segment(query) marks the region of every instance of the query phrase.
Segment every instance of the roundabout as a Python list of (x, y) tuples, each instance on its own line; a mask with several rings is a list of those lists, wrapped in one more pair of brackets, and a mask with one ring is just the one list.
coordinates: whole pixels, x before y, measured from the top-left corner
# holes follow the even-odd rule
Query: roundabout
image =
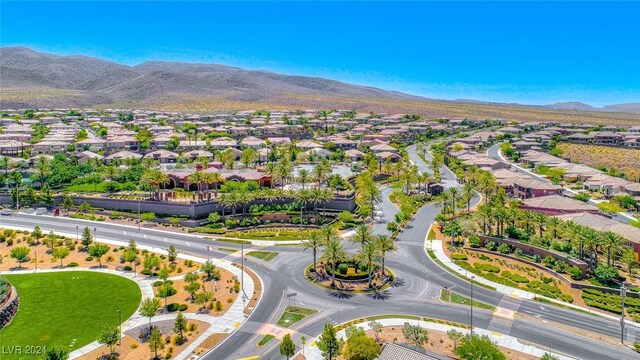
[(314, 285), (327, 290), (360, 293), (384, 291), (395, 284), (395, 276), (393, 272), (386, 267), (384, 273), (378, 266), (370, 273), (361, 269), (358, 265), (351, 262), (342, 262), (337, 266), (335, 274), (331, 268), (321, 264), (317, 266), (316, 271), (312, 271), (313, 264), (311, 264), (305, 268), (304, 273), (305, 278)]

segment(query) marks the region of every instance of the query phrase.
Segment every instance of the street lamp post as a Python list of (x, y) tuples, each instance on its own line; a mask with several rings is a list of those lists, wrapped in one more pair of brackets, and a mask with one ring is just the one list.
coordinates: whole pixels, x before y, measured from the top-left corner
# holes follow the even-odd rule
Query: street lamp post
[(141, 228), (141, 199), (139, 199), (138, 202), (138, 232), (140, 232)]
[(620, 337), (621, 344), (624, 344), (624, 335), (625, 317), (624, 319), (625, 307), (626, 285), (626, 282), (622, 282), (620, 290), (621, 294), (621, 313), (620, 324), (621, 328)]
[(79, 227), (80, 226), (76, 225), (76, 242), (80, 241), (79, 240)]
[(471, 283), (470, 281), (471, 287), (471, 302), (470, 321), (470, 333), (473, 334), (473, 282), (475, 278), (475, 276), (471, 276)]
[(116, 311), (118, 312), (118, 316), (119, 332), (118, 345), (121, 345), (122, 333), (122, 325), (121, 314), (121, 310), (119, 309)]

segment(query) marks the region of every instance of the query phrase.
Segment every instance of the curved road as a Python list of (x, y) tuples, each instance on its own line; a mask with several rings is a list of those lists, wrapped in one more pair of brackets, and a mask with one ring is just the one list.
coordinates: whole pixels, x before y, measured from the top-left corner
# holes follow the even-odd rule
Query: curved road
[[(297, 292), (296, 305), (313, 308), (319, 311), (291, 327), (295, 331), (293, 338), (298, 342), (303, 333), (309, 340), (319, 335), (325, 323), (340, 323), (365, 316), (381, 314), (413, 314), (469, 324), (470, 307), (441, 303), (438, 299), (441, 288), (446, 287), (464, 296), (471, 296), (468, 282), (443, 270), (426, 255), (424, 241), (430, 225), (439, 211), (439, 206), (428, 204), (420, 209), (397, 238), (398, 252), (387, 255), (386, 264), (395, 271), (398, 281), (394, 287), (378, 294), (358, 295), (326, 291), (307, 282), (301, 274), (311, 261), (312, 254), (296, 246), (282, 246), (260, 247), (261, 250), (280, 252), (270, 263), (248, 257), (245, 264), (260, 276), (264, 284), (262, 299), (243, 325), (216, 348), (203, 357), (207, 359), (234, 359), (257, 355), (263, 358), (280, 358), (277, 342), (272, 341), (261, 350), (255, 344), (263, 337), (253, 334), (256, 325), (275, 323), (288, 303), (283, 294)], [(490, 311), (474, 308), (474, 326), (503, 332), (527, 342), (581, 359), (625, 359), (640, 358), (638, 354), (622, 347), (609, 345), (546, 324), (555, 322), (615, 338), (619, 336), (619, 322), (522, 299), (516, 311), (536, 320), (530, 320), (517, 317), (505, 328)], [(120, 225), (63, 218), (20, 214), (0, 217), (0, 226), (6, 225), (30, 229), (37, 223), (43, 230), (75, 234), (77, 225), (81, 229), (86, 226), (96, 229), (96, 238), (126, 240), (133, 239), (140, 244), (166, 249), (171, 243), (181, 252), (207, 257), (234, 257), (228, 253), (216, 251), (217, 248), (240, 248), (239, 244), (204, 239), (190, 235), (135, 228)], [(509, 298), (500, 293), (476, 286), (474, 290), (474, 299), (496, 306)], [(408, 147), (409, 156), (421, 171), (428, 168), (415, 154), (415, 147)], [(442, 168), (443, 179), (449, 184), (455, 184), (455, 175)], [(627, 335), (628, 342), (635, 341), (635, 327)], [(347, 245), (351, 250), (355, 245)]]

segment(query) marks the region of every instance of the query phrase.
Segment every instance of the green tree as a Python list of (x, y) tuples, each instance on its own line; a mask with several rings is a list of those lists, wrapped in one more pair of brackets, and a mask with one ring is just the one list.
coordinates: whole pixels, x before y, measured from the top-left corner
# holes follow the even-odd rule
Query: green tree
[(452, 329), (448, 331), (447, 330), (447, 335), (450, 340), (454, 342), (454, 347), (453, 345), (454, 352), (457, 347), (458, 343), (464, 338), (464, 334), (458, 330)]
[(149, 338), (148, 343), (150, 351), (154, 352), (154, 359), (159, 359), (158, 354), (158, 350), (160, 350), (164, 349), (164, 340), (158, 328), (153, 328), (153, 329)]
[(443, 230), (443, 234), (451, 237), (451, 241), (453, 245), (455, 243), (455, 239), (461, 235), (462, 235), (462, 230), (460, 226), (457, 221), (452, 221), (448, 223), (447, 223), (444, 228)]
[(547, 353), (544, 353), (540, 360), (559, 360), (559, 357), (556, 356), (546, 352)]
[(284, 356), (288, 359), (295, 354), (296, 347), (295, 344), (292, 339), (290, 334), (285, 334), (282, 341), (280, 345), (280, 354)]
[(638, 267), (638, 260), (637, 255), (633, 249), (627, 249), (622, 253), (620, 261), (625, 264), (627, 269), (627, 274), (632, 275), (633, 270)]
[(122, 261), (128, 262), (130, 266), (130, 267), (134, 268), (134, 272), (135, 270), (135, 265), (138, 261), (138, 257), (135, 250), (128, 248), (122, 253), (121, 257)]
[(37, 244), (44, 235), (41, 229), (38, 225), (35, 225), (33, 230), (31, 233), (32, 237), (36, 240)]
[(454, 351), (458, 356), (459, 354), (461, 360), (506, 360), (505, 356), (491, 340), (487, 335), (480, 336), (476, 334), (465, 335), (458, 347)]
[(59, 347), (55, 346), (57, 347), (49, 348), (46, 353), (45, 358), (47, 360), (67, 360), (69, 357), (69, 353), (65, 348)]
[(22, 268), (22, 264), (27, 258), (31, 250), (27, 247), (15, 247), (10, 250), (10, 257), (16, 259), (16, 260), (19, 264), (19, 268)]
[(59, 259), (61, 263), (60, 264), (61, 268), (63, 265), (63, 259), (70, 255), (70, 249), (65, 246), (61, 246), (56, 248), (55, 248), (52, 253), (52, 257), (56, 259)]
[(81, 241), (82, 246), (87, 247), (93, 243), (93, 237), (91, 231), (89, 227), (85, 227), (83, 230)]
[(372, 277), (371, 275), (374, 269), (374, 262), (378, 260), (379, 254), (379, 249), (376, 243), (371, 241), (364, 243), (353, 258), (361, 264), (367, 266), (367, 271), (369, 275), (369, 287), (372, 287)]
[(183, 312), (179, 312), (174, 322), (173, 328), (174, 334), (175, 332), (178, 336), (177, 341), (178, 344), (182, 344), (184, 340), (183, 332), (187, 330), (187, 321), (182, 313)]
[(140, 306), (139, 311), (142, 316), (149, 318), (149, 324), (151, 324), (151, 320), (153, 316), (155, 316), (158, 311), (161, 307), (160, 300), (156, 298), (148, 298), (143, 300)]
[(174, 263), (177, 258), (177, 251), (174, 246), (175, 245), (170, 245), (169, 249), (168, 250), (168, 258), (169, 262)]
[(347, 257), (347, 253), (339, 237), (331, 236), (325, 244), (325, 251), (322, 257), (332, 266), (332, 281), (331, 286), (335, 286), (335, 277), (336, 267), (339, 262), (343, 260)]
[(212, 262), (211, 260), (207, 260), (202, 266), (201, 271), (205, 273), (207, 277), (206, 276), (207, 281), (211, 280), (213, 275), (217, 272), (216, 267)]
[(428, 334), (427, 330), (423, 328), (418, 325), (413, 325), (408, 322), (405, 322), (402, 329), (402, 333), (405, 338), (408, 342), (417, 346), (421, 346), (428, 341)]
[(117, 343), (119, 339), (120, 334), (118, 328), (107, 327), (103, 331), (98, 339), (99, 343), (103, 344), (108, 346), (110, 351), (110, 358), (114, 358), (114, 347)]
[(353, 329), (348, 329), (349, 335), (344, 345), (343, 356), (346, 360), (372, 360), (377, 359), (381, 351), (380, 345), (372, 338), (367, 336), (362, 328), (358, 327)]
[(330, 324), (325, 324), (322, 332), (318, 340), (317, 346), (321, 351), (323, 358), (327, 360), (332, 360), (340, 355), (340, 352), (342, 345), (341, 341), (337, 339), (336, 335), (336, 331), (334, 327)]
[(177, 291), (176, 290), (172, 285), (170, 282), (166, 282), (164, 283), (158, 287), (158, 296), (163, 299), (165, 303), (165, 307), (167, 307), (167, 301), (168, 297), (175, 295)]
[(618, 270), (615, 268), (610, 266), (600, 265), (595, 269), (594, 274), (597, 279), (606, 284), (610, 283), (611, 282), (619, 277)]
[(388, 252), (393, 252), (397, 251), (397, 247), (395, 243), (392, 238), (387, 235), (379, 235), (375, 237), (375, 242), (380, 254), (382, 269), (382, 274), (385, 275), (385, 257)]
[(319, 231), (312, 231), (309, 239), (302, 243), (303, 251), (307, 249), (311, 249), (313, 256), (313, 268), (312, 268), (315, 273), (316, 269), (316, 259), (318, 250), (322, 247), (323, 240), (322, 236)]
[(88, 252), (91, 256), (95, 258), (99, 263), (99, 267), (101, 267), (101, 260), (102, 256), (106, 254), (109, 250), (108, 246), (104, 244), (96, 243), (96, 244), (89, 247)]

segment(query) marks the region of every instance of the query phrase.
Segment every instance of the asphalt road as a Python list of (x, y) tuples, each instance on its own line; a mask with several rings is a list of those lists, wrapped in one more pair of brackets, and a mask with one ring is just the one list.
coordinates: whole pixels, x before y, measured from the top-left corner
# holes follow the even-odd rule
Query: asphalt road
[[(325, 323), (340, 323), (365, 316), (381, 314), (412, 314), (469, 324), (470, 307), (443, 303), (438, 300), (440, 289), (446, 287), (464, 296), (470, 297), (470, 283), (442, 269), (427, 256), (424, 247), (424, 240), (430, 225), (439, 211), (438, 205), (428, 204), (419, 210), (397, 239), (398, 252), (389, 254), (386, 263), (397, 275), (396, 286), (377, 294), (357, 295), (323, 290), (307, 282), (302, 275), (305, 267), (312, 261), (312, 254), (296, 246), (259, 247), (263, 250), (281, 253), (273, 260), (267, 263), (247, 256), (245, 264), (261, 277), (264, 286), (262, 300), (248, 317), (249, 322), (274, 324), (288, 303), (283, 294), (296, 292), (295, 304), (315, 309), (319, 312), (292, 326), (295, 341), (304, 333), (309, 340), (319, 335)], [(508, 330), (508, 334), (527, 342), (581, 359), (634, 359), (640, 356), (627, 349), (602, 343), (586, 337), (569, 333), (548, 324), (555, 322), (615, 338), (619, 337), (619, 322), (523, 299), (517, 311), (535, 319), (531, 320), (516, 317)], [(128, 242), (131, 238), (139, 244), (165, 249), (172, 244), (181, 252), (207, 257), (226, 257), (229, 253), (216, 251), (217, 248), (240, 248), (239, 244), (204, 239), (184, 234), (163, 232), (98, 222), (91, 222), (67, 218), (18, 214), (0, 217), (0, 226), (14, 226), (29, 229), (38, 224), (42, 230), (75, 234), (77, 225), (80, 233), (85, 226), (96, 229), (97, 239), (112, 239)], [(247, 331), (248, 325), (243, 325), (222, 343), (206, 355), (205, 359), (233, 359), (258, 355), (262, 358), (280, 359), (277, 341), (272, 341), (263, 348), (257, 348), (256, 344), (262, 337)], [(504, 299), (504, 295), (475, 285), (474, 299), (496, 306)], [(474, 308), (474, 326), (492, 330), (492, 312)], [(442, 173), (448, 184), (455, 185), (455, 176), (443, 168)], [(634, 327), (626, 338), (629, 342), (637, 340)], [(413, 159), (419, 169), (428, 167), (416, 155), (417, 161)], [(346, 244), (352, 253), (356, 245)], [(410, 146), (409, 157), (413, 156)]]

